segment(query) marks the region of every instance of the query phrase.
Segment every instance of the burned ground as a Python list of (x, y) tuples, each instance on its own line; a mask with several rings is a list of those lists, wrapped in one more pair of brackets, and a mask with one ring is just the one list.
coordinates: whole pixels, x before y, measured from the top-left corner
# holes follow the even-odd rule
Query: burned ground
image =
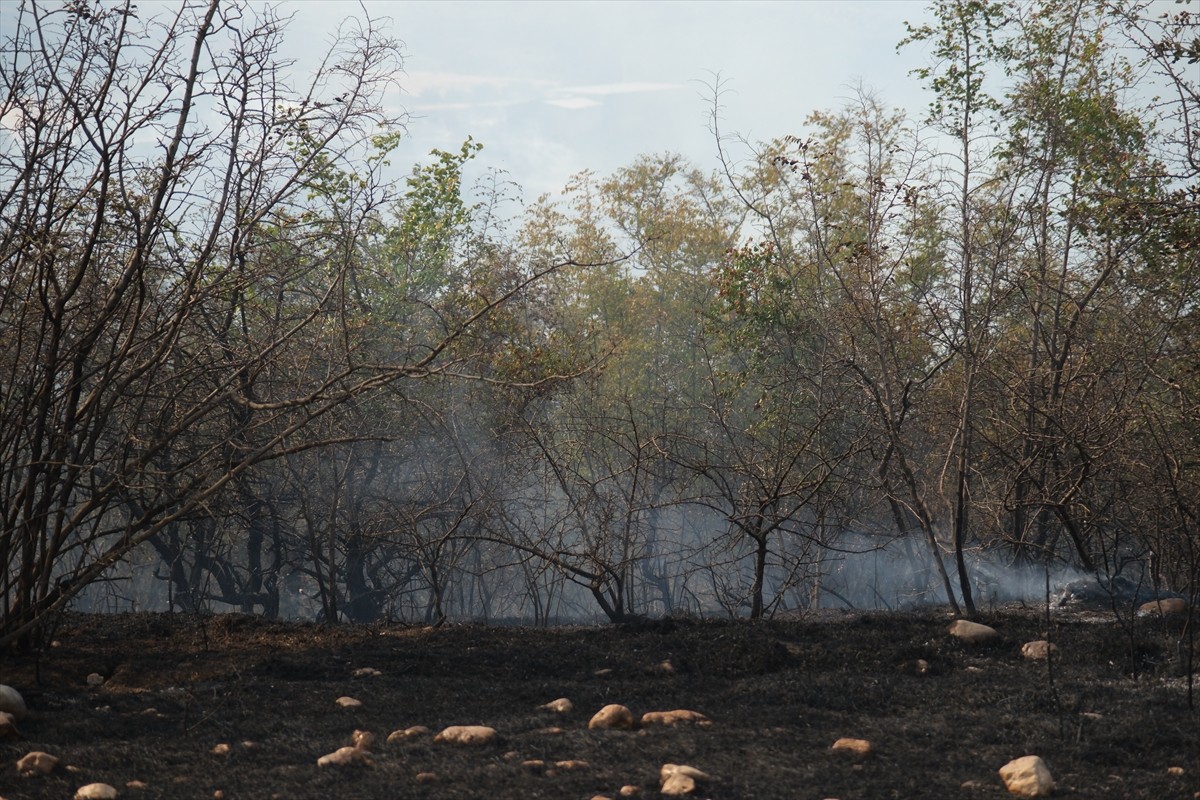
[[(127, 615), (65, 617), (54, 634), (56, 647), (0, 661), (0, 681), (20, 688), (32, 713), (21, 725), (23, 740), (0, 742), (0, 797), (67, 798), (81, 785), (98, 780), (114, 785), (128, 798), (263, 798), (592, 798), (631, 784), (656, 798), (659, 767), (666, 762), (692, 765), (716, 777), (699, 795), (720, 798), (1006, 798), (996, 770), (1013, 757), (1040, 754), (1058, 782), (1057, 798), (1193, 798), (1200, 789), (1200, 713), (1188, 708), (1182, 622), (1057, 611), (1009, 608), (984, 618), (1002, 634), (996, 643), (971, 648), (946, 635), (949, 617), (937, 611), (908, 614), (838, 614), (762, 623), (675, 621), (647, 625), (555, 628), (336, 626), (268, 622), (244, 616)], [(714, 725), (628, 731), (588, 731), (589, 716), (608, 703), (626, 704), (635, 714), (680, 708), (702, 711)], [(500, 733), (498, 743), (476, 747), (436, 744), (430, 735), (388, 745), (388, 732), (421, 724), (433, 729), (460, 724), (488, 724)], [(371, 767), (316, 767), (316, 758), (349, 743), (355, 728), (377, 734)], [(72, 766), (45, 777), (18, 778), (13, 762), (30, 750), (46, 750)], [(1020, 645), (1048, 634), (1061, 650), (1050, 664), (1022, 659)], [(860, 759), (829, 751), (843, 735), (871, 740), (874, 753)], [(585, 760), (580, 769), (538, 770), (523, 761)], [(536, 707), (562, 696), (574, 702), (574, 712), (557, 715)], [(339, 696), (359, 698), (362, 708), (340, 709)], [(102, 686), (86, 685), (93, 671), (106, 678)], [(364, 666), (380, 670), (377, 676), (354, 676)], [(232, 745), (228, 755), (211, 752), (221, 742)], [(421, 772), (435, 773), (435, 782), (417, 782)]]

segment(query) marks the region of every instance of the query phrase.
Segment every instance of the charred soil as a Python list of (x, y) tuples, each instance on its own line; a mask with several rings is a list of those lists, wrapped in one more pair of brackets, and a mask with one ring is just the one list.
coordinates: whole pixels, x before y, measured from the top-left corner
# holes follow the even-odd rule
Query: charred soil
[[(678, 620), (641, 625), (541, 629), (476, 626), (330, 626), (266, 621), (246, 616), (201, 617), (158, 614), (65, 617), (43, 653), (1, 657), (0, 680), (21, 690), (31, 713), (20, 725), (22, 739), (0, 742), (0, 798), (69, 798), (83, 783), (109, 782), (126, 798), (565, 798), (617, 797), (620, 786), (637, 785), (643, 797), (657, 797), (663, 763), (688, 764), (714, 777), (696, 796), (720, 798), (1007, 798), (996, 771), (1012, 758), (1035, 753), (1047, 762), (1062, 798), (1187, 798), (1200, 793), (1200, 712), (1188, 708), (1184, 622), (1059, 611), (1007, 608), (984, 617), (1001, 634), (996, 642), (969, 648), (947, 634), (950, 617), (935, 611), (907, 614), (833, 614), (760, 623)], [(644, 727), (630, 731), (588, 730), (590, 715), (609, 703), (622, 703), (635, 713), (691, 708), (712, 719), (712, 726)], [(388, 732), (422, 724), (434, 730), (467, 723), (497, 730), (498, 741), (475, 747), (435, 743), (431, 734), (388, 744)], [(318, 768), (317, 757), (349, 744), (356, 728), (376, 734), (370, 765)], [(13, 763), (32, 749), (60, 757), (60, 768), (48, 777), (19, 778)], [(1048, 637), (1060, 649), (1050, 664), (1021, 658), (1022, 643)], [(829, 750), (839, 736), (868, 739), (874, 751), (863, 758)], [(558, 714), (537, 707), (564, 696), (575, 710)], [(361, 708), (338, 707), (342, 695), (361, 699)], [(97, 672), (105, 682), (89, 687), (88, 674)], [(587, 762), (569, 769), (554, 766), (568, 760)]]

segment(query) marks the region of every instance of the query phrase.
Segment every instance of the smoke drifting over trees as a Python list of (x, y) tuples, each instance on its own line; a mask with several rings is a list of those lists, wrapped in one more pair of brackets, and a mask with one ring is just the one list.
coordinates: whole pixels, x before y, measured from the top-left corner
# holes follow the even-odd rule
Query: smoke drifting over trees
[(0, 644), (27, 641), (64, 607), (222, 609), (333, 620), (631, 618), (679, 613), (757, 617), (833, 604), (885, 607), (945, 601), (966, 614), (1007, 596), (1010, 569), (1118, 575), (1194, 596), (1200, 581), (1200, 59), (1200, 20), (1186, 7), (1074, 4), (942, 2), (902, 45), (929, 52), (930, 109), (904, 114), (865, 90), (844, 108), (812, 112), (804, 128), (761, 143), (730, 135), (713, 85), (714, 169), (667, 154), (644, 156), (609, 177), (581, 173), (559, 194), (516, 209), (500, 181), (468, 191), (462, 173), (481, 150), (473, 140), (436, 151), (401, 185), (382, 177), (405, 125), (383, 102), (402, 64), (398, 42), (368, 19), (347, 20), (315, 75), (295, 75), (277, 55), (286, 26), (263, 6), (215, 1), (153, 12), (113, 3), (25, 4), (4, 41), (0, 85)]

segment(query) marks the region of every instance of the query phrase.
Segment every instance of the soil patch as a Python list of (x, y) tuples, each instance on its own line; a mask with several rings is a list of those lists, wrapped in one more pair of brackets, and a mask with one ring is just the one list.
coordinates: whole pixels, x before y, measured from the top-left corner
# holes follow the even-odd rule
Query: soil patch
[[(1060, 611), (1009, 608), (983, 618), (1001, 634), (996, 641), (972, 648), (948, 635), (950, 617), (939, 611), (905, 614), (849, 614), (763, 622), (664, 621), (644, 625), (558, 628), (339, 626), (271, 622), (245, 616), (122, 615), (65, 617), (54, 636), (56, 645), (37, 655), (6, 656), (0, 663), (0, 682), (18, 687), (32, 713), (20, 726), (23, 740), (0, 742), (0, 798), (67, 798), (87, 782), (109, 782), (126, 798), (593, 798), (634, 784), (644, 797), (657, 797), (662, 764), (688, 764), (715, 778), (698, 796), (721, 798), (1007, 798), (996, 770), (1016, 756), (1042, 756), (1058, 784), (1057, 798), (1193, 798), (1200, 792), (1200, 712), (1187, 708), (1185, 633), (1179, 620), (1106, 618)], [(591, 715), (611, 702), (626, 705), (638, 720), (646, 711), (696, 710), (713, 723), (648, 726), (631, 731), (587, 729)], [(386, 742), (389, 732), (420, 725), (436, 732), (450, 725), (485, 725), (497, 730), (497, 741), (475, 747), (434, 742), (432, 733)], [(369, 764), (318, 768), (316, 759), (351, 743), (356, 729), (376, 736)], [(45, 777), (18, 778), (14, 762), (30, 750), (45, 750), (70, 766)], [(1047, 638), (1060, 648), (1049, 662), (1022, 658), (1023, 643)], [(870, 741), (871, 754), (860, 757), (830, 748), (842, 736)], [(538, 707), (563, 696), (574, 705), (565, 715)], [(361, 707), (340, 708), (337, 699), (361, 699)], [(101, 686), (88, 686), (90, 672), (105, 678)]]

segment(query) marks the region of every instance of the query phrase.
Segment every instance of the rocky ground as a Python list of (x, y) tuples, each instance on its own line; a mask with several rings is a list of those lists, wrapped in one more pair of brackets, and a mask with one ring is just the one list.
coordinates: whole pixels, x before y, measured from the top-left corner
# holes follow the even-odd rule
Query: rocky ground
[[(630, 626), (555, 628), (336, 626), (268, 622), (244, 616), (197, 617), (178, 615), (67, 616), (54, 633), (55, 646), (38, 655), (1, 657), (0, 682), (19, 688), (29, 709), (15, 737), (0, 741), (0, 798), (70, 798), (85, 783), (109, 783), (125, 798), (526, 798), (659, 797), (665, 763), (701, 770), (692, 796), (742, 800), (752, 798), (1001, 798), (1009, 796), (997, 770), (1015, 758), (1035, 754), (1045, 761), (1061, 798), (1200, 798), (1200, 710), (1189, 709), (1183, 619), (1010, 608), (984, 615), (999, 636), (976, 645), (949, 635), (950, 618), (941, 611), (906, 614), (833, 614), (764, 623), (673, 621)], [(491, 727), (495, 738), (474, 745), (435, 740), (446, 727), (464, 725)], [(44, 751), (60, 759), (50, 774), (20, 778), (15, 762), (31, 751)], [(632, 730), (588, 727), (595, 713), (614, 703), (631, 710)], [(374, 743), (342, 754), (349, 764), (318, 766), (318, 759), (354, 742), (356, 730), (374, 734)], [(1049, 661), (1024, 656), (1023, 644), (1048, 638), (1058, 649)], [(697, 712), (671, 724), (643, 722), (643, 714), (677, 710)], [(865, 741), (832, 749), (843, 737)]]

